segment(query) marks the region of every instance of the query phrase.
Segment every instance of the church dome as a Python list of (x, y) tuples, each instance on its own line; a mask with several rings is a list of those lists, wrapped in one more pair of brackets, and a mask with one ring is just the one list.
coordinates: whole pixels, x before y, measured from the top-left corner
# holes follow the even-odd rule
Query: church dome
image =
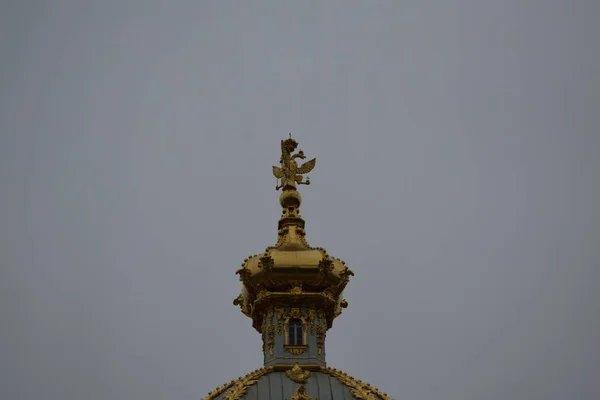
[(329, 255), (325, 249), (318, 247), (311, 247), (306, 240), (305, 223), (300, 214), (301, 197), (297, 190), (297, 185), (311, 183), (301, 175), (311, 171), (315, 167), (316, 159), (309, 160), (298, 167), (295, 158), (305, 159), (303, 151), (295, 152), (298, 143), (291, 138), (281, 141), (281, 167), (273, 167), (273, 173), (281, 182), (275, 189), (282, 189), (280, 200), (282, 215), (278, 224), (278, 237), (276, 245), (268, 247), (261, 253), (248, 257), (236, 272), (242, 283), (241, 293), (233, 302), (248, 317), (252, 319), (252, 326), (262, 335), (264, 362), (262, 368), (223, 385), (208, 394), (205, 400), (271, 399), (284, 400), (311, 400), (340, 399), (391, 400), (388, 396), (375, 388), (340, 371), (327, 366), (325, 355), (326, 332), (332, 327), (333, 321), (348, 304), (343, 297), (343, 292), (353, 273), (343, 261)]

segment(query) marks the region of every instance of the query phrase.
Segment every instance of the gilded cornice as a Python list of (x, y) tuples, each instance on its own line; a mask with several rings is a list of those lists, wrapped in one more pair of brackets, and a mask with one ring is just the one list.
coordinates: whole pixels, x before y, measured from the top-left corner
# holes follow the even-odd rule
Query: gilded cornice
[[(319, 309), (325, 312), (328, 330), (331, 326), (334, 318), (341, 314), (343, 308), (348, 306), (347, 301), (341, 297), (344, 286), (338, 284), (320, 289), (311, 286), (313, 282), (305, 280), (300, 276), (290, 274), (286, 279), (282, 278), (253, 285), (245, 282), (246, 293), (234, 299), (233, 304), (240, 307), (243, 314), (250, 317), (254, 320), (254, 325), (261, 333), (262, 320), (269, 309), (284, 306), (295, 306), (302, 305), (310, 308)], [(270, 287), (269, 283), (276, 283), (276, 288)]]
[(343, 261), (329, 256), (324, 249), (316, 248), (304, 251), (285, 251), (275, 248), (267, 248), (265, 254), (253, 256), (245, 260), (241, 268), (236, 271), (246, 291), (234, 300), (233, 304), (239, 306), (243, 314), (250, 317), (254, 320), (253, 325), (261, 333), (262, 320), (267, 309), (284, 305), (304, 304), (324, 310), (328, 317), (328, 328), (331, 327), (333, 319), (341, 314), (343, 308), (347, 307), (347, 302), (341, 297), (342, 293), (353, 274)]

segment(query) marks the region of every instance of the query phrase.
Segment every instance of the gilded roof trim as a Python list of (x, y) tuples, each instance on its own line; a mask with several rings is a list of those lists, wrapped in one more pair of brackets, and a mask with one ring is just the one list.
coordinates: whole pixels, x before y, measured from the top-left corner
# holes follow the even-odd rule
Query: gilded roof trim
[(336, 378), (350, 389), (352, 395), (361, 400), (378, 400), (377, 396), (383, 400), (394, 400), (393, 398), (388, 396), (387, 393), (383, 393), (369, 384), (356, 379), (349, 375), (337, 369), (322, 366), (321, 371), (330, 375)]
[(229, 400), (236, 400), (241, 398), (245, 394), (246, 394), (250, 387), (256, 383), (259, 378), (268, 373), (273, 371), (274, 367), (263, 367), (244, 376), (225, 384), (210, 392), (208, 394), (203, 400), (212, 400), (216, 398), (221, 394), (226, 391), (224, 399)]
[[(359, 400), (396, 400), (376, 388), (341, 371), (334, 368), (311, 366), (310, 370), (316, 370), (320, 372), (325, 373), (335, 378), (348, 388), (353, 396)], [(208, 396), (201, 400), (214, 400), (221, 394), (226, 392), (223, 399), (230, 400), (237, 400), (247, 393), (251, 386), (255, 385), (259, 378), (271, 372), (276, 371), (274, 366), (262, 368), (219, 387), (213, 391), (208, 393)], [(289, 366), (290, 370), (293, 367)]]

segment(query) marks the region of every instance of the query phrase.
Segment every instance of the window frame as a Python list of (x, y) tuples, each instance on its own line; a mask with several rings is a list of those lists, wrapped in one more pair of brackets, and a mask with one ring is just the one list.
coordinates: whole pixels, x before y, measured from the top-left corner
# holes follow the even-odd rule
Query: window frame
[[(284, 347), (289, 348), (308, 348), (307, 327), (307, 321), (303, 318), (286, 318), (284, 326)], [(296, 328), (294, 333), (294, 337), (296, 343), (290, 343), (290, 323), (296, 321), (300, 322), (297, 324), (293, 324), (292, 327)], [(300, 338), (297, 337), (298, 332), (298, 328), (300, 328)]]
[(304, 333), (303, 324), (300, 319), (291, 319), (288, 324), (288, 337), (287, 344), (293, 346), (297, 346), (304, 345), (304, 341), (303, 337)]

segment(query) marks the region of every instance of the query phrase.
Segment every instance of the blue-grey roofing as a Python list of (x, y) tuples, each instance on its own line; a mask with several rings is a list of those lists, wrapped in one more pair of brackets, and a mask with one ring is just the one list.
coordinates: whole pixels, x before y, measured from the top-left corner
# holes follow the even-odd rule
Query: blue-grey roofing
[[(287, 377), (285, 372), (274, 372), (263, 374), (248, 390), (240, 399), (249, 400), (289, 400), (296, 394), (300, 386), (304, 386), (306, 395), (310, 396), (314, 400), (343, 400), (341, 399), (353, 400), (364, 397), (354, 397), (350, 389), (336, 377), (325, 372), (317, 371), (313, 371), (304, 384), (295, 383)], [(360, 382), (368, 387), (372, 388), (373, 392), (369, 392), (370, 397), (363, 398), (371, 400), (386, 400), (392, 398), (381, 394), (378, 390), (369, 386), (366, 383)], [(228, 399), (228, 390), (224, 390), (217, 396), (209, 396), (205, 399), (225, 400)]]

